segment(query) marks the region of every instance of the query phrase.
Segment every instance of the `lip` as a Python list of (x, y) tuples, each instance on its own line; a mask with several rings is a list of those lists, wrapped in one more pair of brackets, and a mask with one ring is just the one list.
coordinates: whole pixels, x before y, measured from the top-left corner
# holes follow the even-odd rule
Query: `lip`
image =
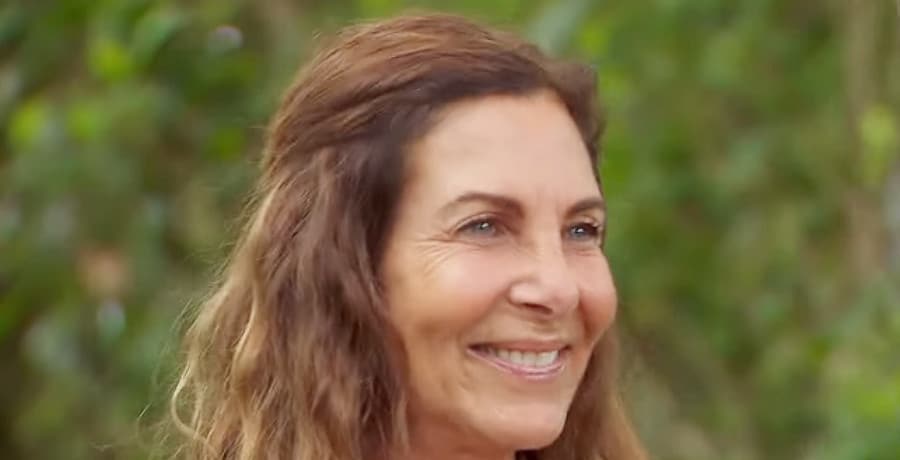
[[(567, 345), (560, 343), (554, 345), (550, 342), (500, 342), (490, 342), (479, 346), (467, 348), (467, 353), (480, 361), (485, 363), (496, 369), (508, 374), (531, 381), (550, 381), (560, 375), (565, 368), (570, 349)], [(485, 346), (504, 348), (512, 350), (535, 352), (560, 350), (556, 360), (550, 365), (538, 368), (517, 365), (486, 352), (480, 349)]]

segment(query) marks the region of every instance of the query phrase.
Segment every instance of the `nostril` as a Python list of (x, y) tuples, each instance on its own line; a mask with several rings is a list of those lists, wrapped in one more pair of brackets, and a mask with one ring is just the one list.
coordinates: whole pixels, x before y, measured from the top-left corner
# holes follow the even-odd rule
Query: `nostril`
[(576, 276), (562, 248), (545, 245), (529, 254), (529, 258), (521, 260), (521, 267), (520, 278), (511, 286), (510, 299), (513, 303), (529, 310), (546, 314), (560, 314), (570, 310), (579, 304), (580, 290), (576, 280)]
[(524, 306), (522, 307), (540, 312), (544, 312), (549, 313), (553, 311), (553, 309), (549, 307), (542, 304), (532, 303), (527, 303), (522, 305)]

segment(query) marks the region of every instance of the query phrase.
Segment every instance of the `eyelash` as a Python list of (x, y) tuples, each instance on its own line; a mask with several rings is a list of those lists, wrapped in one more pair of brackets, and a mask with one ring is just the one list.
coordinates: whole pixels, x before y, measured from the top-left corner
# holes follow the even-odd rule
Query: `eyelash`
[(471, 219), (463, 224), (460, 229), (460, 233), (478, 234), (482, 233), (479, 228), (481, 225), (488, 224), (493, 226), (493, 230), (489, 236), (495, 236), (499, 230), (498, 227), (500, 226), (497, 222), (495, 218), (481, 216)]
[(602, 236), (602, 229), (600, 225), (596, 223), (592, 222), (583, 222), (570, 226), (567, 230), (571, 232), (572, 229), (585, 228), (587, 232), (587, 236), (592, 240), (599, 241)]
[[(502, 224), (500, 224), (497, 218), (489, 216), (479, 216), (467, 221), (459, 228), (458, 233), (463, 234), (469, 234), (473, 236), (478, 236), (495, 237), (505, 231)], [(569, 226), (566, 230), (566, 234), (571, 235), (571, 231), (577, 229), (585, 229), (588, 238), (587, 239), (572, 235), (575, 240), (582, 241), (587, 240), (596, 242), (599, 246), (604, 238), (603, 226), (594, 222), (584, 221)], [(491, 227), (489, 234), (485, 234), (481, 227), (489, 224)]]

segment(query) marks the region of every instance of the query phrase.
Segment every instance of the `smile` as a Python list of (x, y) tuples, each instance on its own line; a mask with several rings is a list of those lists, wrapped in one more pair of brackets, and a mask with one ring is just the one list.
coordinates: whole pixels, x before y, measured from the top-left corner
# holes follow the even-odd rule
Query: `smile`
[(504, 371), (520, 376), (533, 379), (544, 379), (553, 377), (559, 374), (564, 367), (564, 358), (569, 347), (564, 347), (551, 350), (526, 350), (505, 348), (489, 345), (478, 345), (468, 348), (475, 356)]

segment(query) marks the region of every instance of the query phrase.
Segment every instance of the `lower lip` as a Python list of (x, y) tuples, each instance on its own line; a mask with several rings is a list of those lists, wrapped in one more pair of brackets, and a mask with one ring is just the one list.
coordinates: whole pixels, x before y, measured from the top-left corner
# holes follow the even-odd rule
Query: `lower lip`
[(538, 369), (517, 365), (508, 361), (503, 360), (495, 356), (485, 352), (469, 348), (468, 353), (473, 356), (502, 371), (528, 380), (541, 381), (553, 379), (561, 374), (565, 367), (565, 359), (569, 349), (564, 349), (559, 351), (556, 361), (549, 366)]

